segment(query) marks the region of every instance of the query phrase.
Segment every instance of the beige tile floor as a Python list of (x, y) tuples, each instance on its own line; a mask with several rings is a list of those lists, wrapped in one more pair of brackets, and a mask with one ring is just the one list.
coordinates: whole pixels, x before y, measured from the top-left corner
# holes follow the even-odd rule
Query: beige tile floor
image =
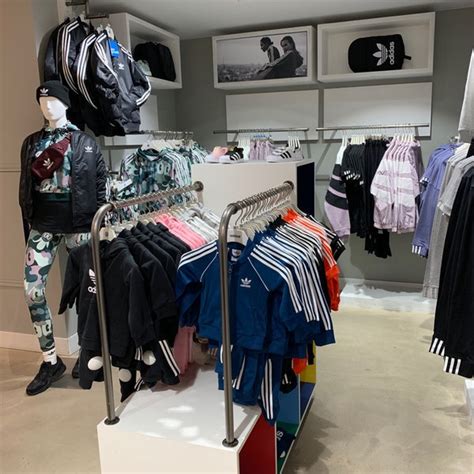
[[(349, 473), (425, 473), (429, 474), (474, 473), (474, 432), (468, 423), (463, 392), (463, 380), (442, 372), (441, 360), (426, 351), (432, 326), (432, 317), (422, 314), (407, 314), (392, 312), (345, 310), (335, 316), (337, 344), (320, 350), (318, 354), (318, 383), (316, 397), (284, 473), (344, 474)], [(66, 360), (69, 371), (53, 388), (35, 398), (24, 395), (24, 387), (34, 374), (40, 361), (38, 354), (11, 350), (0, 350), (0, 388), (1, 406), (0, 473), (100, 473), (95, 425), (104, 415), (104, 397), (102, 384), (89, 391), (80, 390), (69, 374), (75, 360)]]

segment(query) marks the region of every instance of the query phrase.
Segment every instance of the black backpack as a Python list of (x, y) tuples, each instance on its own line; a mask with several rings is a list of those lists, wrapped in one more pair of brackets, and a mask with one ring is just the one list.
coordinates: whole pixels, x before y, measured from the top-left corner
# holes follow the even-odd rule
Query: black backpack
[(176, 77), (176, 73), (173, 58), (171, 52), (168, 47), (159, 43), (151, 42), (139, 44), (134, 48), (133, 56), (135, 60), (145, 60), (149, 65), (152, 76), (158, 78), (170, 81), (175, 81)]
[(385, 36), (376, 36), (356, 39), (351, 44), (348, 51), (348, 60), (350, 68), (354, 72), (364, 72), (394, 70), (401, 69), (403, 65), (404, 59), (411, 59), (410, 56), (405, 55), (405, 48), (402, 36), (398, 34)]

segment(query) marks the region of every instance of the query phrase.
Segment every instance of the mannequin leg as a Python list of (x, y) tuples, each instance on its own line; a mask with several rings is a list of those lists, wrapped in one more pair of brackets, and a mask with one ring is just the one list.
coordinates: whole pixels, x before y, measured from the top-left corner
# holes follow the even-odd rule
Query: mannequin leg
[(41, 233), (32, 229), (29, 235), (26, 249), (24, 281), (25, 298), (28, 306), (35, 331), (38, 337), (43, 356), (45, 362), (56, 363), (57, 359), (54, 340), (51, 313), (47, 303), (45, 293), (47, 280), (49, 272), (56, 256), (58, 247), (63, 237), (62, 234)]

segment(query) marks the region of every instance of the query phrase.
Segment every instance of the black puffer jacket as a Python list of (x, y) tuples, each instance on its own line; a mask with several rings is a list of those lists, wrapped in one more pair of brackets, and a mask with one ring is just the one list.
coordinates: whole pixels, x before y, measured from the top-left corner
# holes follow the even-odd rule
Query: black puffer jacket
[[(71, 166), (72, 180), (72, 200), (73, 226), (78, 228), (91, 225), (93, 217), (98, 208), (106, 202), (106, 168), (100, 148), (91, 136), (81, 131), (71, 131), (71, 146), (73, 153)], [(31, 168), (37, 144), (45, 131), (41, 130), (30, 135), (24, 140), (21, 151), (21, 171), (19, 189), (19, 201), (24, 221), (31, 224), (33, 216), (33, 201), (34, 183)]]

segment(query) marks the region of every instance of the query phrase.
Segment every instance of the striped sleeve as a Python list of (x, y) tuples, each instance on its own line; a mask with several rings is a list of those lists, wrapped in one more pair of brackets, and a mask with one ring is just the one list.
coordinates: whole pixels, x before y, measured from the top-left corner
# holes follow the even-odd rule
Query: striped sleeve
[(203, 279), (206, 273), (218, 256), (217, 242), (213, 242), (200, 248), (184, 254), (181, 259), (178, 269), (176, 281), (176, 297), (179, 309), (181, 326), (192, 326), (196, 324), (199, 316), (199, 305)]

